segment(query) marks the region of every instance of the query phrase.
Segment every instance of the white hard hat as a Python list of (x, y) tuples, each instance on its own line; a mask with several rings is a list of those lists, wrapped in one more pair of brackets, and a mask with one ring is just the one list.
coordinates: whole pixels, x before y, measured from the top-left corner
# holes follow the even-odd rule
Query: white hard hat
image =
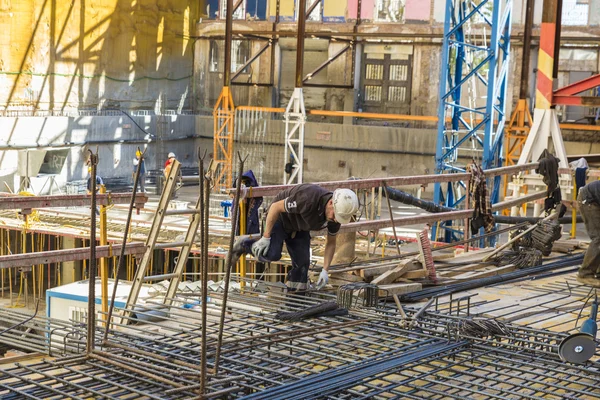
[(351, 218), (356, 214), (359, 209), (359, 205), (357, 196), (352, 190), (348, 189), (336, 189), (333, 193), (333, 197), (332, 197), (335, 216), (335, 220), (340, 223), (343, 224), (350, 222)]
[(168, 158), (176, 158), (176, 155), (172, 152), (171, 151), (168, 155)]

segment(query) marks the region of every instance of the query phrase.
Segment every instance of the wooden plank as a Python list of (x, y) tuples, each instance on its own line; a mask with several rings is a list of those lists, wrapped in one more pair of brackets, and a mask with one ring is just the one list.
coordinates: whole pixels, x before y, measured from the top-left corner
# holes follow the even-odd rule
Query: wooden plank
[(336, 286), (342, 285), (348, 283), (359, 282), (363, 282), (364, 280), (362, 277), (348, 273), (338, 273), (336, 274), (331, 274), (330, 277), (330, 281), (331, 285)]
[(422, 289), (422, 285), (419, 283), (402, 283), (398, 284), (383, 285), (379, 286), (379, 296), (394, 295), (392, 294), (400, 295), (413, 292), (418, 291)]
[(473, 264), (469, 264), (465, 266), (457, 267), (440, 271), (438, 271), (438, 276), (448, 277), (452, 277), (458, 275), (464, 274), (464, 273), (491, 266), (489, 264), (479, 263), (475, 263)]
[(482, 249), (460, 254), (452, 258), (440, 261), (440, 263), (445, 264), (462, 264), (466, 263), (471, 262), (471, 263), (481, 261), (483, 257), (484, 257), (494, 250), (494, 248), (485, 248), (487, 249)]
[(409, 271), (405, 273), (402, 277), (402, 278), (409, 279), (419, 279), (424, 278), (428, 276), (428, 272), (424, 269), (419, 269), (421, 270), (413, 271)]
[(413, 262), (413, 260), (404, 260), (399, 263), (397, 267), (384, 273), (377, 277), (370, 282), (377, 285), (389, 284), (394, 282), (397, 278), (401, 277), (404, 273), (408, 271), (409, 267)]
[(457, 280), (472, 280), (486, 277), (495, 276), (504, 273), (512, 272), (515, 268), (514, 264), (510, 264), (505, 266), (495, 268), (487, 271), (477, 272), (476, 273), (468, 272), (464, 274), (456, 276), (452, 279)]

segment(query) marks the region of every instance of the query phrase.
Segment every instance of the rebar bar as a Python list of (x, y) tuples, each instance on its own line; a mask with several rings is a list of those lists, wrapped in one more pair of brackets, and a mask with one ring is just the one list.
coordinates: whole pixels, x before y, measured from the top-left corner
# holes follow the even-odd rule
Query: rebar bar
[[(222, 340), (222, 335), (225, 316), (227, 305), (227, 299), (229, 292), (229, 286), (232, 263), (232, 253), (230, 250), (227, 255), (225, 266), (226, 267), (225, 284), (219, 329), (217, 348), (215, 359), (215, 364), (214, 373), (218, 374), (219, 363), (220, 359), (220, 352)], [(242, 178), (245, 160), (246, 158), (242, 159), (238, 151), (237, 157), (239, 161), (237, 182), (234, 200), (234, 204), (239, 205), (241, 189)], [(232, 230), (229, 241), (229, 249), (233, 249), (234, 239), (239, 221), (239, 206), (234, 209), (232, 217)]]

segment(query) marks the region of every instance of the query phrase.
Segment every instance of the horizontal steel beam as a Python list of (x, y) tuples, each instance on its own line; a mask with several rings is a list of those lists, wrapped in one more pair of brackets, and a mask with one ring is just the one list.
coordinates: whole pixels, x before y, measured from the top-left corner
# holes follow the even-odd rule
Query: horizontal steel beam
[[(390, 219), (362, 221), (341, 225), (340, 232), (350, 232), (381, 229), (396, 226), (395, 227), (419, 224), (432, 223), (440, 221), (459, 220), (471, 217), (474, 211), (473, 209), (468, 209), (464, 210), (426, 214), (398, 218)], [(497, 203), (491, 207), (493, 211), (499, 211), (528, 202), (546, 197), (546, 192), (538, 192), (528, 195), (506, 201)]]
[[(84, 248), (66, 249), (38, 252), (0, 256), (0, 269), (46, 264), (74, 261), (89, 259), (90, 250), (89, 246)], [(109, 257), (119, 254), (122, 245), (116, 245), (96, 246), (96, 254), (98, 258)], [(133, 242), (127, 244), (125, 248), (125, 254), (143, 254), (145, 250), (145, 245), (141, 242)]]
[[(32, 196), (0, 195), (0, 210), (52, 208), (57, 207), (81, 207), (90, 206), (91, 202), (91, 195), (82, 194), (76, 195), (64, 195)], [(96, 201), (97, 205), (104, 206), (115, 204), (130, 204), (132, 193), (115, 193), (113, 194), (96, 194)], [(141, 193), (136, 194), (135, 204), (136, 208), (142, 208), (144, 204), (148, 201), (148, 195)]]
[[(418, 184), (425, 184), (441, 182), (454, 182), (467, 180), (471, 175), (467, 173), (458, 173), (454, 174), (439, 174), (421, 175), (400, 177), (380, 178), (349, 180), (322, 182), (315, 182), (315, 184), (327, 189), (347, 188), (355, 190), (360, 189), (369, 189), (375, 187), (382, 187), (384, 183), (388, 186), (398, 186)], [(249, 188), (246, 197), (254, 197), (275, 196), (281, 191), (295, 185), (270, 185), (266, 186)], [(538, 163), (529, 163), (529, 164), (509, 166), (484, 171), (487, 177), (516, 173), (533, 169), (537, 167)], [(234, 189), (228, 189), (232, 193)]]

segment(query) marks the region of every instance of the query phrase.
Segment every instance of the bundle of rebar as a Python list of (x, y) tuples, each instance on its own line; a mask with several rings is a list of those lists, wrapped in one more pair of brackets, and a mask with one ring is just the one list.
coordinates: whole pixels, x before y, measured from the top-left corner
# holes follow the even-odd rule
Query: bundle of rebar
[(355, 282), (340, 286), (338, 289), (337, 298), (337, 303), (342, 307), (349, 309), (356, 305), (360, 296), (363, 300), (362, 307), (376, 307), (379, 301), (379, 291), (378, 286), (370, 283), (362, 282)]
[[(442, 286), (437, 286), (406, 294), (401, 296), (400, 301), (413, 302), (432, 297), (444, 295), (491, 285), (502, 282), (503, 283), (509, 282), (514, 279), (519, 279), (527, 276), (556, 270), (561, 268), (579, 265), (583, 259), (583, 254), (579, 254), (574, 256), (566, 257), (554, 262), (534, 267), (518, 270), (508, 273), (453, 284)], [(573, 271), (573, 269), (567, 269), (560, 272), (565, 273)]]
[(324, 313), (330, 313), (326, 315), (331, 315), (330, 312), (338, 310), (338, 304), (334, 301), (329, 301), (331, 302), (322, 303), (311, 306), (300, 310), (288, 312), (280, 311), (276, 313), (276, 318), (281, 320), (288, 321), (300, 321), (306, 318), (322, 316)]
[(499, 336), (510, 336), (511, 334), (506, 325), (494, 319), (487, 319), (476, 318), (472, 319), (467, 319), (459, 321), (458, 326), (458, 333), (460, 336), (464, 336), (480, 338)]
[(521, 248), (517, 251), (507, 251), (502, 253), (494, 260), (501, 266), (512, 264), (517, 268), (520, 269), (528, 268), (538, 266), (542, 264), (542, 253), (540, 250), (533, 248)]
[[(551, 254), (553, 242), (561, 238), (562, 228), (560, 224), (554, 219), (544, 220), (537, 223), (537, 227), (532, 231), (513, 243), (513, 249), (518, 251), (522, 248), (532, 248), (540, 250), (543, 256), (547, 256)], [(516, 231), (515, 234), (517, 235), (522, 232)]]

